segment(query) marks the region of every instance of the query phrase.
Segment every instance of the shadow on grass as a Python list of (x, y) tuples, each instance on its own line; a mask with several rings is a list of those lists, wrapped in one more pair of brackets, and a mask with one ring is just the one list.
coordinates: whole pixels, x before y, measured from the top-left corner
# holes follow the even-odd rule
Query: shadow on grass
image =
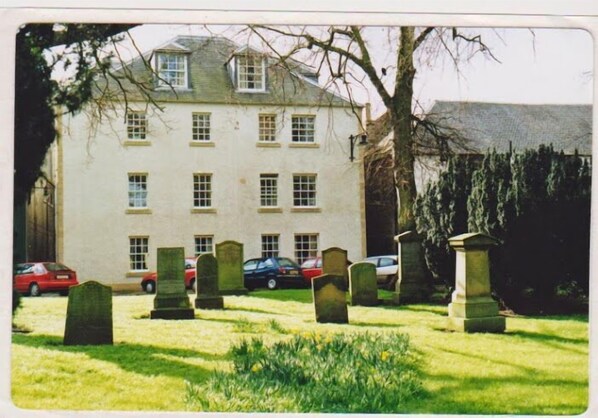
[(216, 355), (193, 350), (174, 348), (169, 348), (146, 345), (126, 343), (118, 343), (114, 345), (98, 345), (64, 346), (61, 337), (45, 335), (13, 335), (13, 344), (68, 353), (83, 353), (93, 359), (114, 363), (123, 370), (148, 376), (161, 375), (184, 379), (196, 382), (204, 382), (210, 375), (211, 371), (200, 366), (191, 364), (181, 360), (174, 359), (168, 357), (177, 357), (181, 359), (188, 359), (199, 358), (210, 361), (227, 359), (227, 355)]
[(258, 290), (250, 292), (248, 296), (253, 297), (257, 297), (267, 299), (283, 301), (289, 301), (303, 303), (313, 303), (312, 293), (311, 289), (277, 289), (275, 290)]
[(225, 309), (227, 311), (248, 312), (253, 313), (261, 313), (274, 315), (289, 316), (293, 316), (292, 314), (278, 311), (274, 310), (270, 310), (257, 308), (253, 308), (233, 306), (226, 306)]

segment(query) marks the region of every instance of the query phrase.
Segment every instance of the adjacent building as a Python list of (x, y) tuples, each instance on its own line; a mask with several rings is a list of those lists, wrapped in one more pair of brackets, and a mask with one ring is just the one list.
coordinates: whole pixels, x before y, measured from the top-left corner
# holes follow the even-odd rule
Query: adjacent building
[(58, 142), (57, 245), (58, 259), (77, 270), (81, 280), (94, 279), (118, 288), (138, 288), (140, 275), (156, 269), (156, 248), (161, 247), (184, 247), (188, 257), (213, 251), (217, 242), (235, 240), (244, 243), (244, 258), (275, 255), (291, 257), (300, 262), (331, 246), (346, 248), (350, 259), (359, 260), (366, 255), (363, 164), (360, 159), (349, 161), (349, 136), (362, 132), (355, 111), (348, 101), (317, 85), (317, 76), (304, 65), (291, 61), (284, 65), (256, 50), (238, 45), (224, 38), (180, 36), (133, 61), (119, 71), (134, 74), (136, 81), (149, 85), (151, 98), (161, 109), (156, 108), (126, 80), (121, 81), (126, 94), (117, 93), (114, 80), (105, 80), (96, 94), (108, 101), (118, 98), (113, 116), (99, 118), (88, 111), (59, 120), (60, 137)]

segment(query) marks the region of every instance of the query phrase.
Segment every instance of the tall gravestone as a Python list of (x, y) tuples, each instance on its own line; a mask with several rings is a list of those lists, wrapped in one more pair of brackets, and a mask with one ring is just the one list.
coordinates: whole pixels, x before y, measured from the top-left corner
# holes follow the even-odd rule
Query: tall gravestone
[(182, 248), (157, 248), (157, 280), (156, 295), (154, 299), (154, 308), (150, 313), (150, 319), (194, 319), (194, 310), (191, 306), (185, 287), (185, 272), (184, 249)]
[(243, 244), (235, 241), (226, 241), (216, 244), (216, 258), (218, 262), (218, 279), (219, 291), (221, 295), (242, 295), (247, 294), (248, 290), (244, 287), (243, 272)]
[(374, 306), (378, 304), (376, 268), (374, 264), (367, 262), (358, 262), (353, 264), (348, 268), (349, 276), (349, 289), (351, 305), (355, 306), (359, 305), (364, 306)]
[(495, 239), (486, 235), (478, 233), (468, 233), (449, 238), (449, 244), (456, 252), (456, 288), (452, 295), (452, 301), (448, 307), (448, 328), (455, 331), (470, 332), (490, 332), (499, 333), (505, 331), (506, 319), (499, 315), (498, 303), (492, 299), (491, 294), (488, 250), (498, 243)]
[(196, 267), (196, 278), (197, 292), (195, 302), (195, 307), (202, 309), (224, 309), (223, 298), (219, 295), (218, 276), (218, 263), (215, 257), (211, 254), (201, 254), (197, 260)]
[(69, 292), (63, 345), (113, 345), (112, 293), (112, 289), (95, 281), (89, 281), (70, 288)]
[(312, 288), (316, 322), (321, 323), (348, 323), (348, 312), (346, 300), (346, 283), (343, 276), (337, 275), (324, 274), (313, 278), (312, 283)]
[(322, 273), (324, 274), (337, 275), (341, 276), (345, 279), (345, 283), (348, 284), (347, 261), (347, 251), (338, 247), (332, 247), (322, 251)]
[(432, 291), (432, 287), (429, 274), (426, 267), (421, 240), (417, 233), (411, 231), (407, 231), (395, 237), (395, 240), (398, 244), (398, 279), (395, 286), (395, 292), (393, 296), (393, 301), (395, 304), (402, 303), (414, 303), (427, 301)]

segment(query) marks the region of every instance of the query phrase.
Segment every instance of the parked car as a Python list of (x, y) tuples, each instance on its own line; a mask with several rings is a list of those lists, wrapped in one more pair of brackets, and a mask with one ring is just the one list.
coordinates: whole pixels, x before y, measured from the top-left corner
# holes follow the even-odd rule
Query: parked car
[(376, 267), (377, 283), (389, 289), (393, 288), (398, 278), (398, 255), (382, 255), (380, 256), (374, 256), (366, 258), (364, 261), (373, 263)]
[(247, 289), (252, 290), (259, 287), (266, 287), (272, 290), (281, 287), (305, 287), (305, 283), (303, 277), (301, 267), (291, 259), (283, 257), (271, 257), (269, 258), (258, 258), (247, 260), (244, 264), (243, 268), (244, 272), (244, 285)]
[[(316, 258), (311, 258), (304, 261), (301, 265), (302, 270), (304, 279), (307, 285), (311, 287), (311, 282), (314, 277), (318, 276), (323, 274), (322, 259), (321, 257), (314, 257)], [(347, 268), (353, 263), (349, 260), (347, 260)]]
[[(185, 288), (191, 290), (196, 291), (195, 283), (196, 265), (196, 258), (187, 257), (185, 260)], [(150, 293), (155, 293), (156, 289), (157, 276), (157, 272), (152, 272), (142, 276), (141, 287), (145, 292)]]
[(15, 265), (13, 280), (13, 286), (19, 293), (32, 296), (39, 296), (43, 293), (52, 292), (58, 292), (62, 295), (68, 295), (69, 289), (72, 286), (78, 285), (77, 276), (75, 271), (60, 263), (54, 262), (29, 262)]

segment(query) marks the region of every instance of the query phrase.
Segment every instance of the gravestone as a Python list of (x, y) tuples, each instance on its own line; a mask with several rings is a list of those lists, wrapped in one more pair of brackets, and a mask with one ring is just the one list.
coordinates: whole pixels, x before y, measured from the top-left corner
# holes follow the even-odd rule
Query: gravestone
[(332, 247), (322, 251), (322, 273), (324, 274), (337, 275), (342, 276), (345, 280), (346, 285), (348, 285), (347, 260), (347, 251), (343, 249), (336, 247)]
[(197, 292), (195, 302), (195, 307), (203, 309), (222, 309), (224, 308), (222, 296), (219, 295), (218, 276), (218, 263), (215, 257), (211, 254), (201, 254), (197, 260), (196, 267), (196, 278)]
[(70, 287), (69, 292), (63, 345), (113, 345), (112, 294), (112, 289), (95, 281), (89, 281), (78, 285)]
[(358, 262), (353, 264), (348, 268), (349, 280), (349, 289), (351, 305), (355, 306), (359, 305), (364, 306), (374, 306), (378, 304), (376, 269), (374, 264), (367, 262)]
[(219, 291), (221, 295), (244, 295), (248, 293), (247, 289), (244, 287), (243, 272), (243, 244), (235, 241), (226, 241), (216, 244), (216, 257), (218, 264), (218, 281)]
[(470, 332), (489, 332), (500, 333), (505, 331), (506, 319), (499, 315), (498, 303), (492, 299), (491, 294), (488, 250), (498, 243), (495, 239), (486, 235), (478, 233), (468, 233), (449, 238), (449, 244), (456, 252), (456, 288), (452, 295), (452, 301), (448, 307), (448, 328), (455, 331)]
[(321, 323), (348, 323), (348, 312), (346, 300), (346, 283), (343, 276), (337, 275), (324, 274), (313, 278), (312, 283), (312, 289), (315, 312), (316, 322)]
[(157, 248), (157, 270), (156, 293), (154, 300), (154, 308), (150, 313), (150, 319), (194, 319), (194, 310), (191, 306), (185, 287), (185, 272), (184, 249), (182, 248)]
[(426, 267), (421, 240), (418, 234), (412, 231), (408, 231), (396, 236), (395, 240), (398, 244), (398, 279), (395, 285), (395, 292), (393, 296), (393, 303), (397, 304), (402, 303), (414, 303), (427, 301), (432, 292), (432, 287), (430, 277)]

